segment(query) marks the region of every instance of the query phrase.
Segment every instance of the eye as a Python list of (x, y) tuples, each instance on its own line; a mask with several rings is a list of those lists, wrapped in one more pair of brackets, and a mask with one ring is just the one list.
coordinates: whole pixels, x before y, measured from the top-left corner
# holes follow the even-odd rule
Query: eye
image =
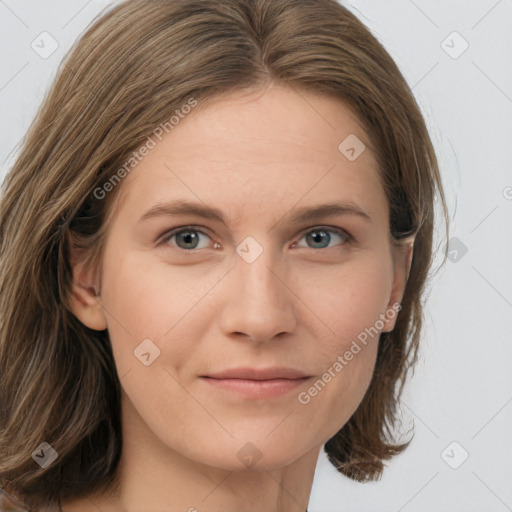
[[(183, 251), (190, 252), (196, 249), (208, 248), (208, 244), (200, 246), (201, 236), (211, 239), (205, 232), (193, 226), (185, 226), (171, 230), (163, 235), (158, 245), (171, 244)], [(312, 246), (299, 245), (296, 241), (291, 247), (303, 247), (315, 249), (323, 249), (330, 248), (329, 245), (333, 238), (342, 241), (336, 245), (343, 245), (343, 243), (350, 243), (354, 238), (345, 231), (337, 228), (327, 227), (317, 227), (304, 233), (301, 239), (305, 238), (307, 243), (311, 243)], [(175, 243), (171, 242), (175, 237)]]
[(210, 238), (206, 233), (192, 226), (186, 226), (178, 228), (166, 233), (161, 240), (161, 244), (165, 244), (170, 243), (171, 239), (176, 238), (176, 242), (171, 245), (176, 245), (180, 249), (184, 251), (189, 251), (195, 249), (207, 248), (207, 246), (199, 247), (201, 235), (205, 237)]
[[(333, 240), (332, 234), (343, 242), (337, 245), (343, 245), (343, 243), (348, 243), (353, 240), (352, 236), (345, 231), (340, 229), (327, 227), (317, 227), (306, 232), (303, 237), (307, 242), (312, 244), (312, 247), (306, 246), (307, 247), (315, 249), (324, 249), (329, 248), (329, 243)], [(296, 242), (292, 246), (298, 246)], [(303, 245), (298, 247), (304, 247)]]

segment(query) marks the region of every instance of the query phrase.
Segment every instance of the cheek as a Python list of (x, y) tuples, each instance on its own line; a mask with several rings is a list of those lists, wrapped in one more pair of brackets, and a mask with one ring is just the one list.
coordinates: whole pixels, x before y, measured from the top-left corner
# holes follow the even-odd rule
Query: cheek
[(158, 348), (163, 337), (175, 324), (183, 308), (183, 300), (179, 292), (179, 284), (174, 280), (172, 286), (169, 278), (165, 281), (165, 276), (155, 264), (150, 268), (144, 265), (144, 261), (135, 254), (127, 254), (119, 258), (106, 257), (103, 269), (104, 280), (102, 297), (106, 312), (109, 332), (116, 362), (121, 374), (121, 366), (125, 371), (135, 363), (134, 350), (146, 339), (150, 339)]
[(315, 276), (311, 276), (311, 282), (316, 282), (315, 291), (309, 295), (308, 302), (316, 306), (315, 311), (329, 329), (321, 328), (326, 335), (316, 337), (316, 352), (322, 356), (321, 374), (299, 398), (299, 402), (314, 409), (319, 417), (331, 418), (326, 427), (333, 436), (357, 409), (369, 385), (374, 369), (378, 348), (379, 339), (383, 326), (381, 315), (385, 313), (392, 287), (392, 263), (381, 255), (367, 254), (329, 274), (320, 272)]
[(304, 280), (301, 295), (307, 305), (314, 311), (325, 326), (321, 331), (327, 334), (323, 337), (322, 351), (332, 358), (348, 349), (353, 339), (365, 337), (360, 333), (381, 331), (383, 327), (380, 315), (385, 314), (392, 288), (392, 262), (381, 253), (377, 254), (365, 253), (344, 265), (340, 265), (328, 273), (323, 268), (311, 273), (308, 278)]
[(103, 285), (103, 302), (106, 310), (108, 329), (119, 374), (124, 374), (134, 366), (138, 367), (140, 363), (134, 356), (134, 352), (144, 340), (150, 339), (161, 352), (159, 358), (155, 359), (155, 367), (167, 364), (171, 359), (173, 368), (178, 369), (190, 358), (203, 336), (203, 329), (208, 328), (208, 323), (199, 321), (207, 314), (204, 308), (207, 301), (202, 300), (220, 278), (212, 273), (206, 273), (192, 266), (186, 267), (173, 267), (149, 257), (144, 252), (127, 252), (120, 258), (106, 257), (103, 269), (104, 280)]

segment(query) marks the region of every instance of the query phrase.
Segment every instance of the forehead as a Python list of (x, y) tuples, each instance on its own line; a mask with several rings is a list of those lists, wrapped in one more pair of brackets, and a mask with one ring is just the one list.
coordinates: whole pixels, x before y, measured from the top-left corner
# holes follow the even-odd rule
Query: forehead
[[(383, 192), (377, 166), (368, 137), (354, 112), (340, 100), (283, 87), (273, 86), (265, 89), (238, 92), (201, 103), (164, 137), (123, 181), (119, 201), (136, 207), (144, 201), (158, 202), (177, 197), (185, 197), (224, 207), (239, 219), (250, 206), (288, 208), (298, 201), (320, 199), (358, 200), (370, 204), (382, 199)], [(355, 160), (350, 160), (339, 148), (347, 140), (361, 145), (355, 149), (365, 148)]]
[[(292, 160), (318, 160), (320, 154), (332, 154), (333, 149), (337, 150), (339, 143), (350, 135), (355, 135), (369, 147), (370, 142), (358, 118), (350, 106), (338, 99), (286, 87), (273, 85), (262, 89), (239, 91), (208, 100), (197, 107), (179, 123), (167, 137), (169, 149), (179, 145), (180, 151), (173, 155), (175, 160), (184, 159), (213, 152), (217, 154), (228, 153), (233, 157), (251, 158), (262, 163), (269, 163), (277, 154), (286, 155)], [(273, 152), (269, 153), (262, 150), (267, 148)], [(202, 149), (197, 155), (197, 148)]]

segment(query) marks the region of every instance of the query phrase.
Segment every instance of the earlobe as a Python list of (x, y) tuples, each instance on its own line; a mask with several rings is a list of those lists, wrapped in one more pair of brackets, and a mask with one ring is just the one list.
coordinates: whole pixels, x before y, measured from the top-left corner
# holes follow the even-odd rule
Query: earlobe
[(413, 236), (401, 241), (398, 246), (393, 247), (394, 269), (393, 285), (388, 304), (387, 309), (385, 324), (383, 332), (389, 332), (394, 329), (398, 312), (402, 308), (397, 306), (401, 304), (404, 295), (412, 264), (415, 237)]

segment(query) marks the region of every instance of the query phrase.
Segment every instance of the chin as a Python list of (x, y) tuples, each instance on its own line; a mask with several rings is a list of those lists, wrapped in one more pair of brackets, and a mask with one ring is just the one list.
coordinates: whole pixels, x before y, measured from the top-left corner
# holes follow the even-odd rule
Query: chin
[(266, 434), (257, 439), (250, 436), (242, 438), (231, 439), (225, 442), (212, 440), (212, 446), (202, 446), (201, 450), (190, 455), (191, 458), (208, 465), (229, 471), (239, 472), (244, 471), (266, 471), (278, 469), (289, 465), (309, 451), (314, 448), (314, 444), (309, 448), (305, 447), (304, 439), (295, 439), (288, 436), (277, 436)]

